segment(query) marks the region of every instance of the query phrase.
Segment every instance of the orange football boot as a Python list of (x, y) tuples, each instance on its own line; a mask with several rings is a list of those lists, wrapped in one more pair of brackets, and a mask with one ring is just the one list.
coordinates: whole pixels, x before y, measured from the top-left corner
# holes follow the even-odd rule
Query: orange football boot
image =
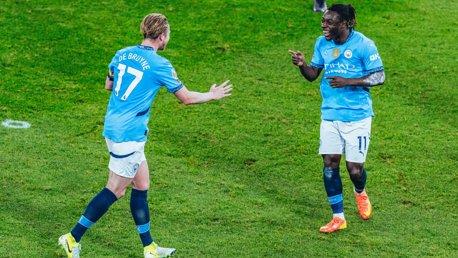
[(370, 218), (372, 213), (372, 207), (366, 192), (366, 190), (365, 190), (360, 194), (359, 195), (355, 193), (357, 205), (358, 205), (359, 214), (360, 214), (362, 218), (366, 220)]
[(328, 233), (336, 231), (341, 229), (345, 229), (347, 226), (346, 221), (341, 219), (337, 217), (336, 216), (333, 220), (326, 225), (322, 227), (321, 227), (319, 231), (323, 233)]

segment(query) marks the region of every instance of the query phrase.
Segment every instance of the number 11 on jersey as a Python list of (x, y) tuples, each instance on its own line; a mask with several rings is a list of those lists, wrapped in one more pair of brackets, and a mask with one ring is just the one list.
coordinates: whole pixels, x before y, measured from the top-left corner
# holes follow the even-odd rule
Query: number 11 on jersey
[(115, 90), (115, 94), (118, 98), (118, 94), (121, 87), (122, 82), (122, 78), (125, 73), (127, 68), (127, 73), (131, 74), (135, 76), (135, 79), (131, 82), (123, 96), (122, 95), (121, 100), (126, 100), (134, 89), (142, 79), (143, 75), (143, 72), (133, 68), (120, 63), (117, 68), (118, 70), (119, 68), (120, 72), (118, 76), (117, 84)]

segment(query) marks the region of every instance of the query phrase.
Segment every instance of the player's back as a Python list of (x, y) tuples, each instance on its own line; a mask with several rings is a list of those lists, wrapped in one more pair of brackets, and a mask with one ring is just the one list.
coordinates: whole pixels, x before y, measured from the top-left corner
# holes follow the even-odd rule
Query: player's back
[(155, 96), (160, 87), (164, 85), (170, 90), (170, 76), (176, 77), (176, 80), (172, 87), (175, 86), (181, 88), (182, 84), (178, 79), (172, 66), (168, 60), (158, 55), (152, 47), (139, 45), (125, 48), (117, 52), (109, 66), (114, 78), (113, 91), (111, 95), (105, 118), (104, 133), (102, 134), (116, 142), (135, 141), (146, 141), (146, 135), (148, 131), (147, 125), (149, 120), (149, 113), (150, 107)]

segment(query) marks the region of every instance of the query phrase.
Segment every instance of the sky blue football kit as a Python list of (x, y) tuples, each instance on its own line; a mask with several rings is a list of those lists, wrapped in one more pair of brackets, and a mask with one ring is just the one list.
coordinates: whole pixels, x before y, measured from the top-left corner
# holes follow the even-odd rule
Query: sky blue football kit
[[(109, 166), (110, 170), (122, 177), (130, 178), (134, 177), (141, 162), (146, 160), (144, 153), (144, 145), (147, 140), (150, 107), (158, 90), (164, 85), (169, 93), (179, 91), (183, 86), (170, 62), (157, 54), (153, 47), (138, 45), (125, 48), (117, 52), (109, 65), (109, 78), (114, 81), (113, 88), (106, 114), (103, 134), (106, 138), (107, 144), (110, 154), (110, 161)], [(117, 199), (116, 195), (105, 187), (99, 194), (92, 199), (81, 218), (71, 232), (72, 235), (78, 243), (86, 230), (101, 218), (108, 209)], [(153, 241), (149, 231), (150, 225), (147, 197), (147, 190), (143, 191), (132, 188), (130, 205), (132, 214), (144, 247), (150, 245)]]
[(183, 86), (170, 62), (166, 59), (158, 55), (152, 47), (138, 45), (125, 48), (117, 52), (108, 67), (111, 72), (113, 72), (114, 88), (110, 98), (105, 118), (105, 122), (103, 135), (111, 139), (115, 142), (120, 142), (137, 141), (146, 142), (148, 129), (147, 126), (149, 119), (149, 111), (152, 103), (157, 92), (162, 86), (166, 87), (168, 92), (175, 92), (182, 88)]
[[(319, 154), (344, 154), (347, 162), (361, 163), (365, 162), (370, 140), (371, 122), (374, 115), (372, 108), (372, 100), (369, 93), (371, 87), (351, 86), (351, 85), (341, 88), (332, 88), (329, 84), (330, 79), (324, 77), (337, 76), (348, 78), (360, 78), (373, 73), (384, 70), (380, 56), (374, 42), (352, 28), (348, 28), (351, 30), (345, 44), (336, 44), (333, 40), (327, 41), (324, 36), (318, 38), (315, 45), (313, 58), (310, 65), (317, 68), (323, 68), (324, 73), (320, 84), (320, 88), (323, 100), (321, 108), (322, 114), (321, 118)], [(334, 214), (339, 214), (343, 212), (342, 184), (338, 168), (323, 168), (323, 175), (326, 191)], [(364, 189), (367, 175), (364, 169), (363, 174), (358, 182), (353, 182), (357, 189)]]
[(366, 118), (375, 116), (372, 110), (372, 100), (369, 93), (369, 87), (349, 86), (342, 88), (331, 88), (329, 84), (330, 79), (323, 79), (329, 76), (340, 76), (346, 78), (360, 78), (367, 75), (384, 69), (377, 49), (373, 41), (353, 29), (352, 28), (350, 34), (344, 44), (338, 45), (333, 40), (327, 41), (324, 36), (318, 37), (314, 50), (314, 54), (310, 65), (319, 68), (324, 68), (324, 74), (321, 81), (320, 88), (323, 99), (321, 110), (323, 120), (350, 122), (360, 121)]

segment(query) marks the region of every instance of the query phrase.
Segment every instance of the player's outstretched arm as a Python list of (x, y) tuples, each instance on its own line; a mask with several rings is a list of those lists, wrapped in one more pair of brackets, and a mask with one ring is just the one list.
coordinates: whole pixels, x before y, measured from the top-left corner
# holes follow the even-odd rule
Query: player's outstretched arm
[(232, 96), (228, 92), (232, 91), (232, 85), (226, 86), (229, 81), (229, 79), (222, 84), (216, 88), (216, 83), (211, 87), (209, 92), (205, 93), (196, 92), (190, 91), (184, 86), (179, 90), (174, 93), (176, 97), (186, 105), (195, 104), (205, 103), (214, 100), (218, 100), (228, 96)]
[(342, 88), (346, 86), (356, 86), (371, 87), (380, 85), (384, 84), (385, 80), (385, 74), (383, 70), (381, 71), (375, 72), (360, 78), (344, 78), (340, 76), (335, 76), (325, 77), (325, 79), (330, 79), (329, 83), (332, 88)]
[(305, 60), (304, 55), (300, 51), (296, 52), (289, 50), (289, 51), (292, 55), (292, 63), (297, 66), (299, 66), (302, 75), (310, 82), (311, 82), (317, 79), (320, 74), (322, 70), (322, 68), (318, 68), (311, 66), (307, 65), (304, 60)]

